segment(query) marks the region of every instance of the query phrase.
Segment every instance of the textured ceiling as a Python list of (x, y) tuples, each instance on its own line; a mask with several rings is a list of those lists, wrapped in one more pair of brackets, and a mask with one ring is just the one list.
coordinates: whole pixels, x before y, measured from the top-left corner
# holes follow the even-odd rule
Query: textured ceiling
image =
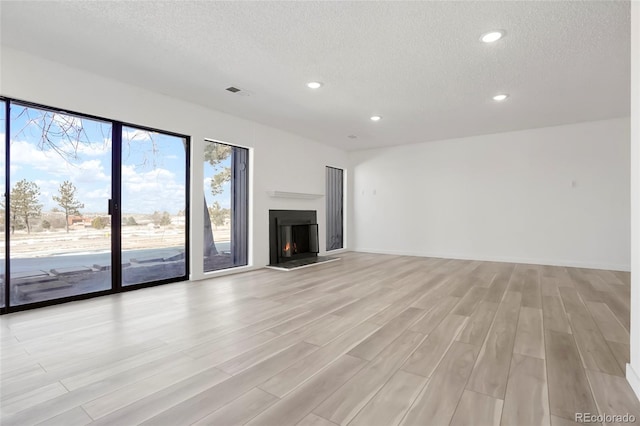
[[(285, 130), (347, 150), (411, 143), (624, 116), (629, 114), (630, 23), (628, 2), (247, 2), (138, 1), (112, 2), (2, 1), (1, 44)], [(480, 34), (493, 29), (506, 29), (507, 36), (493, 45), (479, 42)], [(232, 85), (251, 92), (251, 96), (234, 95), (223, 89)], [(492, 94), (510, 92), (510, 98), (501, 104), (491, 100)], [(312, 92), (305, 84), (314, 79), (325, 83), (323, 88)], [(368, 118), (375, 113), (384, 118), (375, 124)]]

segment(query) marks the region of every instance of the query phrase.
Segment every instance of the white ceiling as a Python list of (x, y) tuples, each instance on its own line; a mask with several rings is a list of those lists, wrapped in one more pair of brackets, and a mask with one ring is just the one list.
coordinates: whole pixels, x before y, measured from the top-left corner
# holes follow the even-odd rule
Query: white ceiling
[[(412, 143), (623, 116), (629, 116), (630, 23), (628, 2), (251, 2), (136, 1), (114, 2), (2, 1), (1, 44), (285, 130), (347, 150)], [(479, 42), (480, 34), (493, 29), (506, 29), (507, 36), (493, 45)], [(232, 85), (252, 92), (250, 97), (235, 95), (223, 90)], [(508, 100), (499, 104), (490, 99), (497, 92), (511, 93)], [(324, 81), (324, 88), (314, 91), (306, 87), (307, 81)], [(368, 119), (375, 113), (384, 118), (375, 124)]]

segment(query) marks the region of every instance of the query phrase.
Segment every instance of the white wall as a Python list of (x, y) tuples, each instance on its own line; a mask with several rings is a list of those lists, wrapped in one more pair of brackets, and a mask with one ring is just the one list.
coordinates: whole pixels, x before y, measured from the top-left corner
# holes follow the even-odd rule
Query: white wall
[(268, 236), (268, 209), (302, 209), (317, 210), (322, 252), (325, 246), (325, 198), (313, 200), (274, 199), (268, 196), (266, 191), (273, 190), (325, 194), (325, 165), (346, 168), (347, 156), (345, 152), (263, 125), (115, 81), (3, 47), (1, 54), (0, 95), (84, 113), (189, 135), (192, 139), (191, 175), (192, 179), (191, 208), (192, 279), (204, 277), (202, 270), (203, 237), (201, 231), (203, 220), (203, 141), (207, 138), (252, 148), (250, 175), (252, 204), (250, 211), (250, 263), (256, 267), (261, 267), (269, 263)]
[(628, 270), (630, 265), (629, 208), (629, 118), (616, 119), (426, 143), (399, 147), (350, 153), (352, 212), (350, 246), (352, 250), (440, 257), (566, 265)]
[(631, 158), (631, 216), (632, 220), (631, 227), (632, 232), (631, 267), (631, 362), (627, 369), (627, 378), (631, 384), (636, 394), (640, 399), (640, 3), (631, 1), (631, 57), (632, 61), (631, 70)]

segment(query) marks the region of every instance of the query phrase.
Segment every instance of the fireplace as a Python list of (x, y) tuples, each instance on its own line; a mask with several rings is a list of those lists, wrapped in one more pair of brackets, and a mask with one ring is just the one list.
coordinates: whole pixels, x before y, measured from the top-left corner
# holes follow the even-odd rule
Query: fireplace
[(314, 261), (319, 251), (318, 228), (316, 211), (300, 210), (269, 210), (270, 257), (270, 266), (295, 265)]

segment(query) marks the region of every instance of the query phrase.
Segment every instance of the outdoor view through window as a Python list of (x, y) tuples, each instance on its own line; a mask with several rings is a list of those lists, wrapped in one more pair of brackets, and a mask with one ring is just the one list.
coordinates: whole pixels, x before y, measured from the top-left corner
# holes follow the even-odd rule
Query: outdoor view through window
[(124, 286), (177, 277), (185, 275), (186, 219), (186, 180), (185, 163), (186, 147), (184, 138), (124, 127), (122, 138), (122, 156), (121, 183), (122, 193), (122, 282)]
[(205, 140), (204, 181), (205, 202), (204, 223), (204, 271), (208, 272), (247, 264), (247, 207), (248, 203), (247, 194), (248, 189), (247, 176), (248, 149)]
[[(116, 124), (12, 103), (10, 115), (10, 184), (9, 223), (5, 223), (4, 210), (2, 217), (2, 236), (6, 231), (10, 241), (11, 306), (112, 289), (112, 251), (121, 250), (122, 286), (169, 279), (185, 275), (186, 222), (186, 143), (185, 138), (122, 126), (121, 163), (113, 167), (112, 133)], [(114, 230), (108, 203), (115, 193), (121, 193), (121, 228)], [(121, 246), (111, 238), (114, 232), (121, 235)], [(116, 169), (119, 180), (113, 180), (112, 171)]]

